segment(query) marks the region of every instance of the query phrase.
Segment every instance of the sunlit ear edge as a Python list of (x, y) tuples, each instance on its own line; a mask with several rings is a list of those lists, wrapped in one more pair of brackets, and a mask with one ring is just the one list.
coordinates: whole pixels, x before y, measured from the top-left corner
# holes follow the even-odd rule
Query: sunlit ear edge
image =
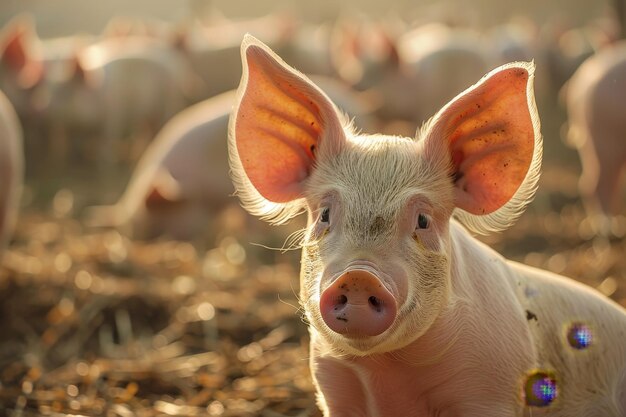
[(249, 34), (246, 34), (241, 45), (242, 75), (235, 102), (229, 121), (228, 142), (230, 173), (235, 189), (234, 195), (238, 196), (243, 206), (249, 213), (273, 224), (284, 224), (292, 218), (305, 211), (305, 198), (300, 198), (284, 203), (277, 203), (269, 201), (258, 192), (246, 174), (240, 158), (236, 143), (235, 132), (237, 117), (242, 98), (247, 88), (248, 80), (248, 63), (246, 53), (247, 49), (252, 46), (260, 48), (288, 71), (298, 75), (302, 75), (283, 61), (283, 60), (264, 44)]
[(529, 62), (514, 62), (500, 66), (487, 74), (477, 83), (466, 90), (453, 99), (430, 120), (422, 129), (421, 137), (426, 137), (438, 120), (438, 116), (444, 112), (446, 108), (458, 98), (477, 88), (494, 74), (510, 68), (523, 68), (528, 74), (526, 89), (527, 103), (534, 133), (534, 145), (532, 159), (525, 177), (518, 189), (508, 202), (492, 213), (485, 215), (475, 215), (458, 208), (454, 209), (453, 216), (472, 232), (476, 234), (483, 235), (502, 231), (512, 226), (522, 214), (535, 195), (540, 174), (543, 151), (542, 145), (543, 141), (540, 129), (540, 121), (535, 100), (534, 89), (535, 67), (534, 61)]
[(534, 147), (532, 159), (525, 177), (521, 185), (511, 199), (502, 207), (490, 214), (483, 216), (474, 215), (459, 209), (454, 211), (454, 216), (471, 231), (477, 234), (485, 235), (490, 233), (502, 231), (512, 226), (523, 213), (534, 197), (540, 176), (543, 151), (543, 140), (540, 129), (540, 121), (534, 95), (535, 62), (514, 62), (503, 66), (491, 72), (488, 76), (497, 71), (517, 67), (525, 69), (529, 73), (526, 90), (527, 103), (534, 133)]

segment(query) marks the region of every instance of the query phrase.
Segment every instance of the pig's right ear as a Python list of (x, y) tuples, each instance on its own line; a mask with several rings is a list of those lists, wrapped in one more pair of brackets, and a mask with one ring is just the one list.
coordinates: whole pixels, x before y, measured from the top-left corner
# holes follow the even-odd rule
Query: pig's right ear
[(237, 193), (248, 211), (274, 223), (283, 223), (300, 212), (303, 208), (306, 183), (318, 161), (338, 152), (345, 142), (345, 133), (341, 117), (328, 97), (306, 77), (286, 64), (266, 46), (250, 35), (246, 35), (241, 46), (243, 73), (237, 99), (230, 119), (229, 138), (229, 147), (231, 174)]

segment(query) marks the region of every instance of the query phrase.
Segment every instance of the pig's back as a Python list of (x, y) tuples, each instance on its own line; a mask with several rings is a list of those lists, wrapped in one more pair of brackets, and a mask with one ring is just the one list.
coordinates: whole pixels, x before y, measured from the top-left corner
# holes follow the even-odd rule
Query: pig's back
[(164, 126), (138, 163), (123, 199), (132, 205), (139, 195), (143, 199), (143, 191), (160, 169), (165, 169), (177, 180), (186, 196), (197, 195), (213, 190), (209, 194), (231, 194), (232, 186), (228, 174), (227, 140), (229, 115), (236, 92), (231, 91), (196, 104), (184, 110), (175, 116)]
[(164, 165), (186, 190), (186, 195), (192, 194), (197, 196), (201, 199), (209, 199), (213, 200), (227, 198), (234, 190), (229, 175), (227, 139), (230, 113), (235, 97), (235, 91), (229, 91), (193, 106), (189, 108), (184, 116), (190, 121), (190, 128), (173, 147), (171, 152), (167, 153), (164, 160)]
[[(584, 117), (589, 125), (608, 125), (612, 126), (621, 125), (626, 129), (626, 120), (623, 116), (623, 109), (624, 95), (626, 91), (626, 42), (622, 42), (613, 46), (608, 47), (585, 61), (573, 76), (567, 86), (567, 103), (571, 113), (579, 117)], [(585, 113), (577, 115), (576, 111)]]
[(626, 132), (626, 119), (624, 116), (624, 107), (626, 92), (626, 42), (608, 48), (600, 59), (599, 65), (604, 67), (602, 76), (598, 81), (596, 86), (591, 90), (591, 118), (592, 128), (599, 129), (608, 128), (617, 133), (623, 144), (626, 140), (623, 136), (623, 132)]

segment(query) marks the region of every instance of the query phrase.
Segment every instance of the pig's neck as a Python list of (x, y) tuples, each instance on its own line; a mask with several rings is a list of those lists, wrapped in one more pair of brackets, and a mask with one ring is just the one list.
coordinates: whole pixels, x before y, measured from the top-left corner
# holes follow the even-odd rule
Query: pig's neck
[[(452, 356), (468, 350), (468, 342), (474, 339), (470, 333), (482, 330), (481, 322), (476, 322), (483, 317), (485, 310), (491, 308), (492, 303), (497, 302), (496, 311), (500, 305), (513, 304), (514, 297), (510, 283), (511, 274), (506, 260), (500, 255), (468, 234), (462, 226), (453, 221), (451, 225), (450, 256), (450, 290), (448, 302), (426, 333), (404, 348), (384, 354), (371, 357), (371, 363), (386, 360), (397, 363), (402, 362), (419, 367), (444, 362)], [(370, 357), (363, 360), (365, 364)]]
[[(518, 356), (504, 357), (499, 341), (489, 337), (505, 321), (511, 333), (520, 335), (520, 340), (507, 340), (503, 343), (513, 342), (524, 348), (529, 338), (525, 331), (525, 320), (514, 313), (507, 317), (515, 301), (510, 282), (511, 273), (506, 262), (501, 256), (473, 238), (459, 224), (451, 223), (451, 286), (449, 302), (427, 332), (406, 347), (390, 352), (362, 357), (325, 358), (329, 362), (323, 365), (324, 358), (318, 358), (318, 368), (332, 369), (332, 363), (340, 365), (355, 384), (354, 392), (359, 392), (365, 402), (363, 410), (367, 416), (388, 415), (438, 415), (442, 409), (472, 401), (472, 396), (480, 397), (481, 393), (473, 391), (473, 386), (496, 386), (500, 383), (498, 374), (499, 360), (514, 362), (522, 368), (526, 359)], [(515, 381), (501, 381), (504, 390)], [(512, 385), (507, 391), (515, 392)]]

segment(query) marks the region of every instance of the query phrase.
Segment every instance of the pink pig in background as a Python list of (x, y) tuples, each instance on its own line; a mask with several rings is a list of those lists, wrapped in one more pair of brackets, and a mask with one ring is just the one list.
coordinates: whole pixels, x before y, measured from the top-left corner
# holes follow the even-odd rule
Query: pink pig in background
[[(626, 100), (626, 41), (607, 47), (589, 58), (583, 63), (567, 84), (565, 89), (568, 115), (568, 141), (578, 148), (583, 170), (580, 182), (580, 190), (590, 214), (600, 221), (598, 214), (610, 216), (622, 214), (623, 205), (620, 203), (623, 196), (624, 169), (626, 165), (626, 114), (625, 110)], [(603, 229), (602, 222), (595, 221), (596, 225)]]
[(16, 112), (6, 96), (0, 90), (0, 256), (10, 239), (16, 222), (24, 175), (24, 162), (22, 138), (22, 132)]
[[(198, 103), (180, 112), (171, 119), (156, 136), (139, 161), (124, 193), (116, 204), (90, 208), (87, 217), (90, 226), (114, 226), (136, 239), (152, 239), (165, 235), (181, 240), (195, 240), (202, 237), (216, 221), (216, 214), (234, 200), (230, 197), (234, 190), (229, 175), (227, 141), (229, 117), (236, 96), (235, 91), (229, 91)], [(375, 123), (370, 114), (375, 104), (369, 103), (367, 94), (354, 92), (346, 86), (328, 77), (318, 76), (315, 81), (324, 87), (335, 103), (354, 117), (355, 126), (370, 131)]]
[[(511, 63), (495, 70), (447, 104), (414, 138), (355, 134), (325, 94), (306, 77), (291, 68), (259, 41), (249, 36), (242, 42), (243, 76), (231, 121), (229, 146), (232, 175), (238, 193), (246, 209), (275, 223), (283, 223), (304, 209), (308, 212), (308, 224), (303, 242), (300, 299), (311, 331), (310, 365), (324, 416), (375, 416), (510, 417), (515, 416), (602, 417), (626, 416), (626, 311), (593, 290), (561, 276), (508, 261), (472, 237), (465, 228), (480, 233), (504, 229), (520, 215), (535, 191), (541, 160), (541, 139), (532, 86), (534, 66), (528, 63)], [(571, 329), (585, 328), (593, 339), (581, 347), (571, 336)], [(552, 394), (544, 405), (532, 401), (546, 393)], [(536, 375), (548, 380), (536, 393)]]
[(138, 163), (125, 191), (116, 204), (89, 208), (88, 223), (93, 226), (113, 226), (121, 228), (123, 232), (137, 239), (151, 239), (164, 235), (178, 239), (192, 239), (203, 234), (203, 230), (217, 211), (225, 206), (232, 191), (232, 185), (228, 180), (228, 156), (226, 142), (228, 127), (228, 117), (235, 97), (234, 92), (227, 92), (194, 105), (176, 115), (157, 135)]

